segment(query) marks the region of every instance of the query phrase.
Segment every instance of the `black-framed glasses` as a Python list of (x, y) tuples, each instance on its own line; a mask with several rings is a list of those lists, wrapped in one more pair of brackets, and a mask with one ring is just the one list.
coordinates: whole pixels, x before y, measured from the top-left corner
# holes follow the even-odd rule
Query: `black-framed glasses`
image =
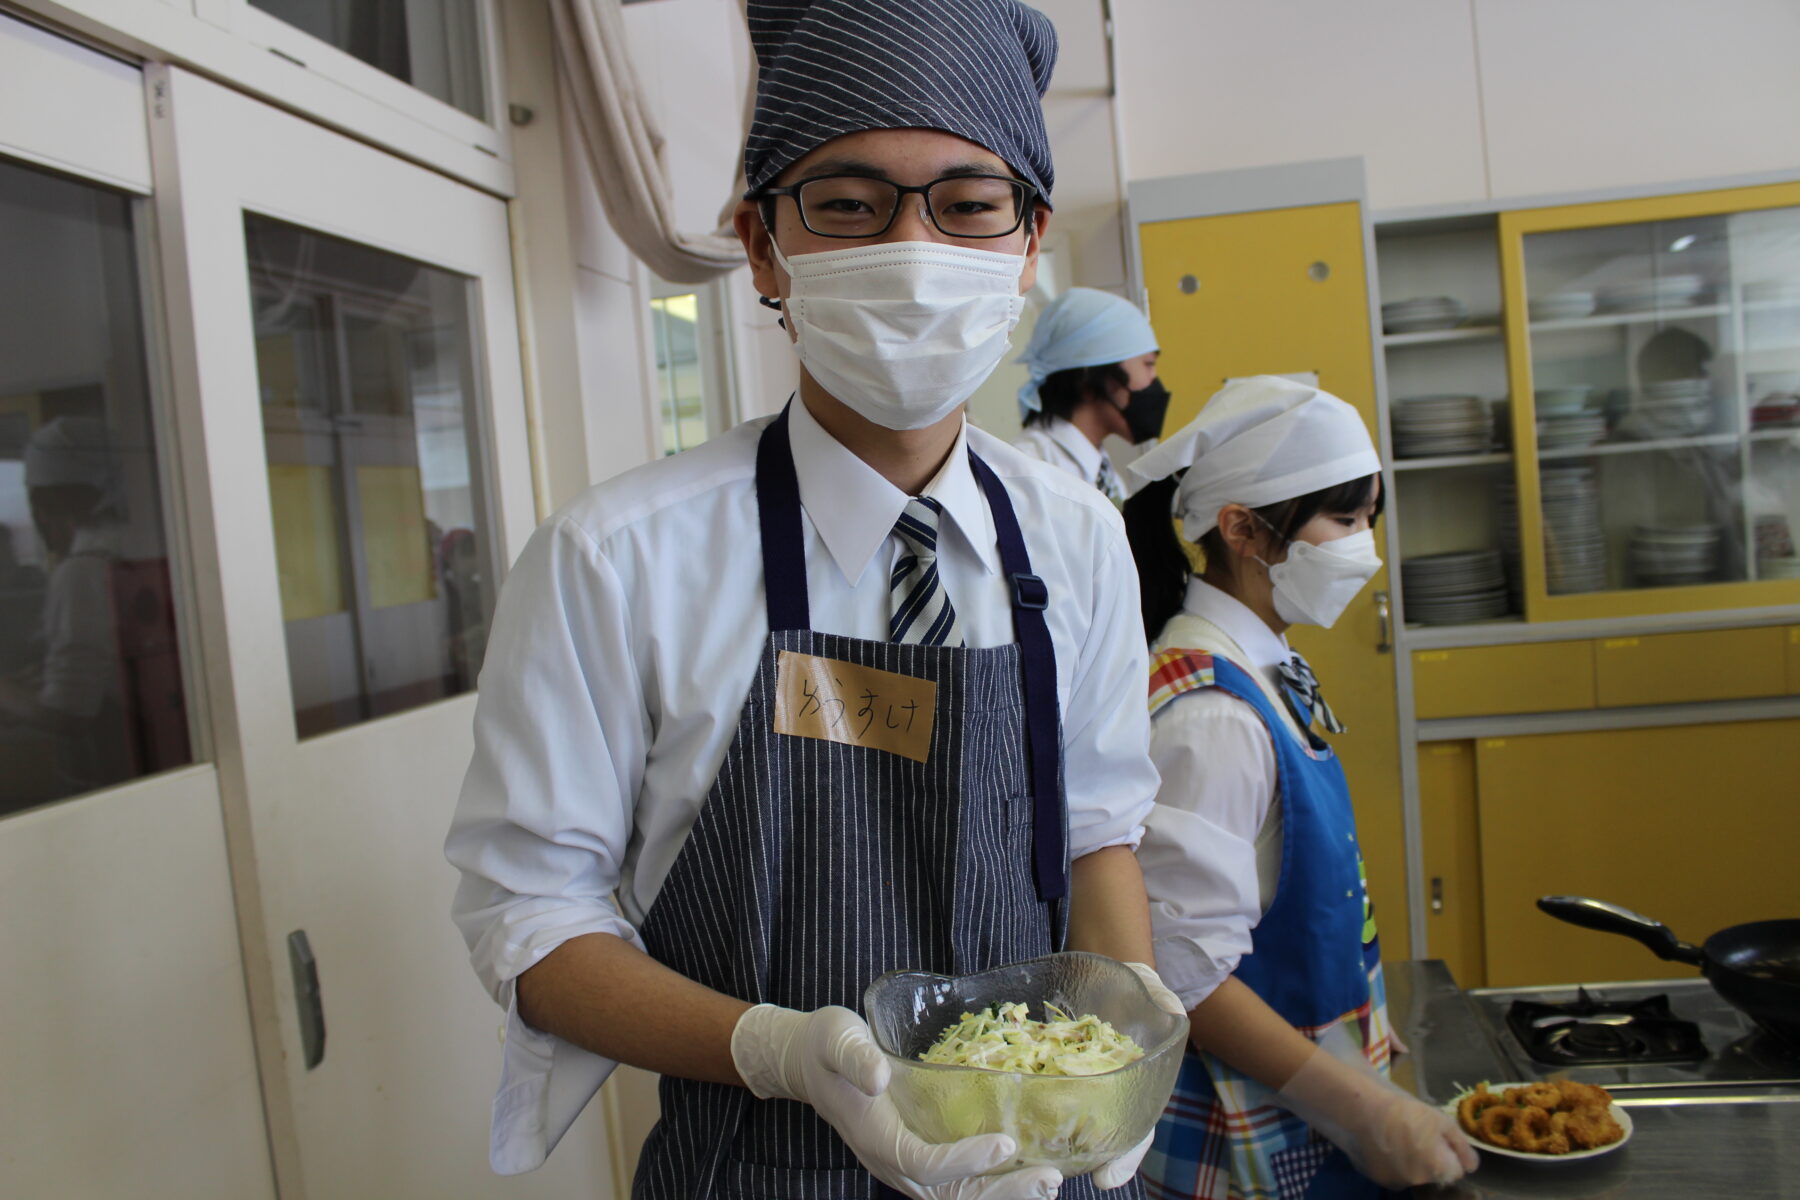
[(944, 177), (921, 186), (908, 186), (864, 175), (832, 175), (808, 179), (791, 186), (762, 188), (748, 197), (753, 201), (788, 195), (795, 200), (804, 227), (814, 235), (855, 240), (881, 236), (892, 226), (904, 195), (921, 194), (933, 225), (950, 238), (1000, 238), (1017, 231), (1030, 211), (1038, 189), (1025, 181), (1001, 175), (964, 175)]

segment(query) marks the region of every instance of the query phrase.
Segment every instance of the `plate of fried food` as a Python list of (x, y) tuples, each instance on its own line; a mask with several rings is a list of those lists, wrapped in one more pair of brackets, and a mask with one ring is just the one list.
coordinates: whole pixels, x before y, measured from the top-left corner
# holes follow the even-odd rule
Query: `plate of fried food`
[(1629, 1114), (1613, 1102), (1610, 1092), (1596, 1085), (1564, 1080), (1492, 1084), (1485, 1082), (1463, 1092), (1443, 1106), (1481, 1150), (1509, 1157), (1539, 1161), (1570, 1161), (1594, 1157), (1618, 1149), (1631, 1137), (1633, 1126)]

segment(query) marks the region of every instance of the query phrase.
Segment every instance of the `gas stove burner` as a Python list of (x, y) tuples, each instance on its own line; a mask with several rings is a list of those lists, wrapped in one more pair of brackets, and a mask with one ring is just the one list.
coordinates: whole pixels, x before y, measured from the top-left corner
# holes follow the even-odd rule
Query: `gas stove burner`
[(1579, 988), (1577, 1000), (1555, 1004), (1524, 1000), (1514, 1001), (1507, 1010), (1507, 1024), (1530, 1056), (1536, 1061), (1557, 1066), (1690, 1062), (1704, 1060), (1708, 1052), (1694, 1023), (1674, 1018), (1667, 995), (1656, 995), (1628, 1002), (1613, 1002)]
[(1739, 1058), (1754, 1068), (1756, 1076), (1786, 1076), (1800, 1084), (1800, 1047), (1768, 1031), (1759, 1029), (1727, 1047), (1720, 1054), (1722, 1059)]

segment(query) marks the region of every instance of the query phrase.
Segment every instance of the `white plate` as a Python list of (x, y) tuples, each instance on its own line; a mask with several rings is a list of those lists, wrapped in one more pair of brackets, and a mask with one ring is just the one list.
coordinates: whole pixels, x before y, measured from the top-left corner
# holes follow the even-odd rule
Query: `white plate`
[(1462, 325), (1467, 318), (1459, 314), (1450, 313), (1439, 316), (1427, 316), (1405, 317), (1384, 316), (1384, 332), (1394, 334), (1440, 331), (1454, 329)]

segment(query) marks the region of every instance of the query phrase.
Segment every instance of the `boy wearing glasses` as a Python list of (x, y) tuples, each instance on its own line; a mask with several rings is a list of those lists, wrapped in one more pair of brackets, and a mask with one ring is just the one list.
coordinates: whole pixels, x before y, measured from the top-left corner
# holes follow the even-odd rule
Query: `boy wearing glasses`
[(476, 721), (476, 749), (446, 849), (464, 876), (454, 909), (481, 977), (510, 1015), (491, 1154), (503, 1173), (537, 1166), (618, 1060), (661, 1072), (662, 1118), (644, 1148), (632, 1195), (640, 1200), (725, 1196), (979, 1200), (1141, 1194), (1134, 1174), (1144, 1146), (1075, 1181), (1046, 1168), (1005, 1170), (1017, 1148), (1000, 1134), (928, 1146), (904, 1127), (887, 1092), (888, 1066), (856, 1011), (873, 978), (896, 968), (964, 974), (1071, 948), (1132, 962), (1160, 1004), (1181, 1011), (1150, 968), (1147, 903), (1133, 851), (1155, 790), (1142, 685), (1147, 672), (1133, 568), (1116, 510), (1086, 484), (1026, 459), (963, 421), (965, 400), (1005, 354), (1049, 216), (1050, 156), (1039, 104), (1056, 50), (1048, 20), (1013, 0), (754, 0), (747, 6), (761, 71), (737, 227), (765, 302), (780, 308), (802, 365), (800, 389), (783, 412), (595, 487), (537, 531), (500, 597)]

